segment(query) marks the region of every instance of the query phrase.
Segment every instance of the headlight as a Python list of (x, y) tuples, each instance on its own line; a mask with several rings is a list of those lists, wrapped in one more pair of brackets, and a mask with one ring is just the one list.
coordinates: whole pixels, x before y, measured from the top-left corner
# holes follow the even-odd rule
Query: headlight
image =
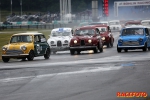
[(54, 41), (49, 42), (52, 44), (54, 44)]
[(124, 41), (121, 39), (119, 39), (119, 42), (122, 43)]
[(77, 42), (77, 40), (74, 40), (75, 45)]
[(65, 40), (64, 43), (68, 43), (68, 40)]
[(91, 41), (93, 40), (88, 40), (89, 43), (93, 42)]
[(105, 37), (103, 37), (102, 40), (105, 40)]
[(5, 51), (7, 50), (7, 47), (2, 47), (2, 50)]
[(21, 48), (24, 52), (27, 48), (26, 46), (21, 46)]
[(144, 40), (141, 38), (138, 40), (141, 42)]

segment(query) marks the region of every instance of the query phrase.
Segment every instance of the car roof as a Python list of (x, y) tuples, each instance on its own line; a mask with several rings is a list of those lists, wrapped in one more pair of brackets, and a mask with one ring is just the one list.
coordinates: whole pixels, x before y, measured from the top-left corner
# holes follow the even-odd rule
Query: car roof
[(88, 25), (90, 26), (84, 26), (76, 29), (76, 30), (83, 29), (95, 29), (97, 28), (93, 25)]
[(150, 20), (143, 20), (140, 22), (150, 22)]
[(139, 25), (131, 25), (133, 26), (128, 26), (122, 29), (133, 28), (148, 28), (150, 27)]
[(126, 24), (129, 23), (135, 23), (139, 24), (140, 23), (141, 25), (141, 21), (127, 21)]
[(25, 32), (23, 33), (18, 33), (13, 35), (44, 35), (42, 33), (34, 32)]
[(120, 20), (110, 20), (112, 21), (108, 21), (111, 22), (120, 22)]
[(63, 28), (55, 28), (51, 30), (54, 31), (58, 31), (62, 29), (65, 30), (70, 30), (71, 32), (72, 28), (69, 28), (65, 27)]

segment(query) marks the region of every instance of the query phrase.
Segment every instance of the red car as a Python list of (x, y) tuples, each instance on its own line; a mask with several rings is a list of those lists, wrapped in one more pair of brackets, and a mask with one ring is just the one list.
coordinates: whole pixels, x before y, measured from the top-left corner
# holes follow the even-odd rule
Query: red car
[(113, 47), (114, 39), (114, 38), (109, 27), (110, 26), (104, 25), (93, 25), (98, 28), (100, 32), (100, 36), (102, 37), (103, 45), (106, 45), (109, 49), (109, 47)]
[(76, 29), (73, 37), (70, 42), (70, 52), (72, 56), (76, 51), (79, 55), (81, 51), (89, 50), (93, 50), (95, 54), (96, 53), (99, 52), (97, 51), (103, 52), (103, 47), (102, 40), (101, 38), (99, 29), (95, 27), (91, 26), (86, 26)]
[(127, 27), (129, 27), (135, 25), (142, 25), (141, 22), (142, 21), (127, 21), (125, 24), (124, 28)]

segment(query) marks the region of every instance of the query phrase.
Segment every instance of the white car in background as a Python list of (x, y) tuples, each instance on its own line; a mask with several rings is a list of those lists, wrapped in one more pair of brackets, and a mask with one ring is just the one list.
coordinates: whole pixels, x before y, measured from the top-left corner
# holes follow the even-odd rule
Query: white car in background
[(109, 24), (111, 31), (120, 31), (122, 28), (122, 26), (119, 20), (111, 20), (113, 21), (109, 21)]
[(47, 41), (50, 47), (52, 52), (55, 53), (58, 51), (62, 51), (69, 50), (69, 47), (70, 41), (72, 37), (73, 33), (73, 29), (71, 28), (56, 28), (52, 30), (50, 36), (50, 37)]
[(150, 20), (142, 20), (141, 23), (143, 26), (147, 26), (150, 27)]

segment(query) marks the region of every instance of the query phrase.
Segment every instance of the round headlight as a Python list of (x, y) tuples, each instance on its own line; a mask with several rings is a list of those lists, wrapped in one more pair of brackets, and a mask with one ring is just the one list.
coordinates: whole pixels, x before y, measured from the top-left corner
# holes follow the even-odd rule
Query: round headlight
[(65, 40), (64, 43), (68, 43), (68, 40)]
[(141, 38), (138, 40), (141, 42), (144, 40)]
[(5, 51), (7, 50), (7, 47), (2, 47), (2, 50)]
[(51, 44), (54, 44), (54, 41), (51, 41)]
[(119, 39), (119, 42), (122, 43), (124, 41), (121, 39)]
[(75, 45), (77, 42), (77, 40), (74, 40)]
[(88, 40), (89, 43), (93, 42), (91, 41), (93, 40)]
[(105, 37), (103, 37), (102, 40), (105, 40)]
[(24, 52), (27, 48), (26, 46), (22, 46), (21, 48)]

